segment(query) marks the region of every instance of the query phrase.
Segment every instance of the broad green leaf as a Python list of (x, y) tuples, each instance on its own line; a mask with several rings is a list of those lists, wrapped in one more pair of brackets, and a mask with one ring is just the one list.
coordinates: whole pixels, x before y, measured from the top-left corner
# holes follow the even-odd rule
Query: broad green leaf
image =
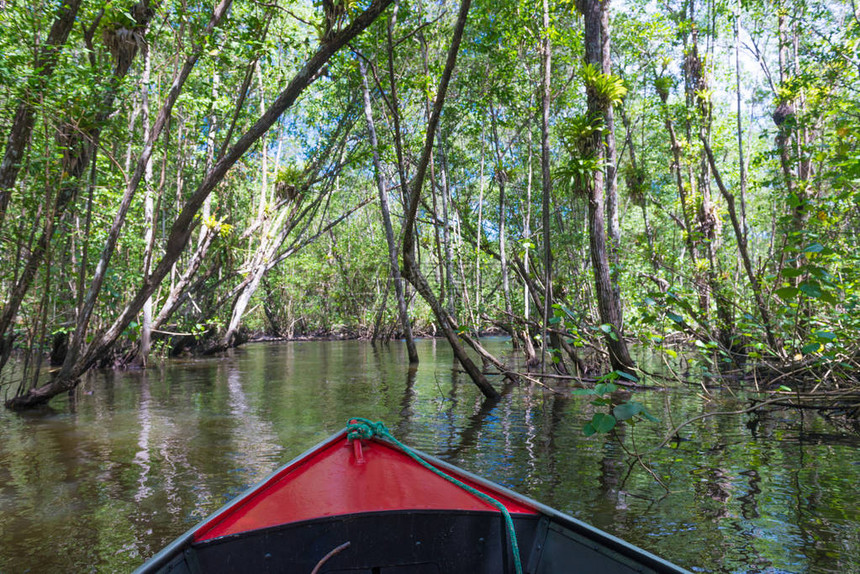
[(573, 389), (570, 393), (574, 396), (581, 396), (592, 395), (596, 394), (594, 389), (589, 389), (579, 388), (577, 389)]
[(634, 401), (620, 404), (613, 409), (613, 413), (618, 420), (622, 421), (627, 420), (641, 413), (643, 409), (643, 405)]
[(822, 291), (819, 284), (816, 282), (805, 281), (800, 284), (799, 289), (805, 294), (810, 297), (815, 298), (821, 298), (822, 294)]
[(800, 291), (797, 287), (782, 287), (774, 292), (781, 298), (786, 301), (788, 301), (796, 297)]
[(834, 333), (827, 331), (816, 331), (813, 333), (816, 338), (829, 341), (832, 341), (836, 339), (836, 335)]
[(667, 312), (666, 314), (668, 318), (669, 318), (676, 323), (680, 324), (684, 324), (684, 320), (682, 316), (676, 314), (671, 312)]
[(637, 382), (639, 382), (639, 380), (636, 376), (631, 374), (624, 371), (616, 370), (618, 371), (615, 371), (618, 375), (620, 377), (636, 383)]
[(795, 278), (800, 276), (804, 274), (804, 272), (802, 269), (798, 269), (789, 267), (781, 270), (780, 274), (784, 277), (789, 278)]
[(816, 342), (805, 345), (801, 349), (801, 351), (804, 355), (816, 352), (822, 348), (821, 343)]
[(838, 300), (832, 295), (831, 294), (826, 292), (822, 292), (821, 296), (819, 298), (820, 300), (832, 305), (834, 305), (838, 304)]
[(591, 423), (596, 431), (600, 433), (609, 433), (616, 425), (616, 418), (611, 415), (603, 413), (597, 413), (593, 415)]
[(591, 422), (590, 422), (583, 426), (583, 434), (587, 437), (594, 435), (597, 431), (594, 426)]

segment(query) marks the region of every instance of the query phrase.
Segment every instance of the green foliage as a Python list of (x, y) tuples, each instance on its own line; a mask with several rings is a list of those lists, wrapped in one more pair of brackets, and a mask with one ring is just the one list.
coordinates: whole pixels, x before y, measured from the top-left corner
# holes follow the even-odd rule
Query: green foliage
[(589, 436), (608, 433), (615, 429), (619, 423), (635, 424), (637, 419), (643, 419), (652, 422), (659, 422), (641, 403), (631, 400), (616, 401), (612, 396), (619, 391), (619, 386), (612, 381), (623, 379), (636, 383), (640, 380), (633, 375), (622, 371), (612, 371), (601, 377), (599, 382), (592, 388), (575, 389), (570, 393), (574, 396), (595, 396), (590, 405), (601, 408), (607, 408), (610, 412), (598, 412), (593, 415), (591, 420), (583, 428), (583, 435)]
[(582, 78), (585, 85), (588, 96), (596, 99), (599, 103), (599, 108), (604, 108), (620, 104), (629, 91), (620, 77), (609, 74), (602, 73), (598, 68), (591, 64), (585, 64), (582, 69)]

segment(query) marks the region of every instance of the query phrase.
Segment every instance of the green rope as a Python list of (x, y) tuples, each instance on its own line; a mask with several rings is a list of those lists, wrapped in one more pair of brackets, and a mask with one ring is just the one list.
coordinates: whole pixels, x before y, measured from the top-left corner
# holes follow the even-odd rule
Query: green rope
[(503, 516), (512, 550), (516, 574), (522, 574), (522, 567), (513, 520), (508, 510), (501, 502), (482, 492), (445, 473), (428, 463), (410, 448), (396, 439), (382, 422), (372, 422), (366, 418), (350, 418), (347, 424), (347, 439), (351, 441), (358, 439), (369, 439), (375, 436), (382, 437), (400, 448), (405, 454), (430, 471), (461, 488), (467, 492), (497, 508)]

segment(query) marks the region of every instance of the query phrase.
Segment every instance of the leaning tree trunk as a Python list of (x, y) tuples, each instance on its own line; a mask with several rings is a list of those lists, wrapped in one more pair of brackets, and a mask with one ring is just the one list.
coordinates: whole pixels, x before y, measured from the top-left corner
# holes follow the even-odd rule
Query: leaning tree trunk
[(424, 146), (409, 193), (407, 210), (404, 219), (403, 242), (403, 275), (419, 292), (431, 308), (443, 332), (451, 345), (454, 355), (476, 385), (487, 398), (495, 399), (500, 395), (492, 386), (478, 367), (468, 355), (459, 339), (450, 316), (438, 300), (421, 272), (415, 257), (415, 225), (422, 188), (432, 151), (434, 138), (450, 78), (454, 68), (471, 0), (462, 0), (445, 66), (436, 94), (436, 98), (428, 122)]
[[(85, 351), (70, 361), (70, 352), (63, 367), (50, 382), (6, 402), (7, 408), (22, 409), (45, 403), (53, 397), (76, 387), (80, 375), (96, 363), (112, 346), (124, 330), (139, 313), (144, 303), (158, 287), (185, 249), (194, 230), (194, 221), (205, 199), (231, 168), (257, 140), (261, 138), (281, 115), (316, 78), (319, 71), (336, 52), (365, 29), (391, 4), (392, 0), (376, 0), (343, 30), (327, 41), (323, 42), (263, 115), (229, 150), (213, 167), (186, 202), (177, 218), (172, 225), (166, 243), (165, 254), (134, 296), (111, 326), (94, 340)], [(156, 121), (153, 131), (143, 150), (126, 194), (131, 196), (139, 184), (145, 163), (183, 85), (202, 49), (202, 44), (186, 61), (186, 65), (171, 88), (169, 98)], [(216, 9), (206, 33), (210, 34), (230, 4), (230, 0), (223, 0)], [(105, 254), (99, 265), (102, 275), (115, 245), (115, 238), (112, 244), (106, 245)], [(84, 306), (94, 306), (98, 288), (91, 289)], [(125, 215), (122, 209), (117, 218), (120, 228)], [(85, 324), (77, 340), (85, 331)]]
[[(35, 113), (34, 105), (38, 98), (24, 96), (19, 103), (7, 140), (3, 158), (0, 164), (0, 228), (2, 228), (12, 191), (20, 171), (23, 154), (30, 139), (34, 125)], [(36, 90), (42, 89), (56, 68), (57, 54), (65, 43), (73, 26), (82, 0), (69, 0), (60, 4), (56, 17), (46, 40), (38, 54), (35, 64), (37, 84)]]
[[(0, 370), (4, 366), (9, 354), (4, 351), (11, 343), (11, 338), (6, 336), (13, 323), (49, 248), (55, 228), (53, 224), (75, 200), (79, 192), (80, 184), (90, 164), (94, 163), (100, 132), (114, 110), (114, 104), (121, 81), (126, 76), (137, 53), (138, 42), (142, 37), (154, 13), (147, 0), (143, 0), (134, 6), (132, 13), (135, 23), (133, 28), (113, 32), (114, 36), (104, 36), (113, 57), (114, 66), (106, 87), (100, 97), (92, 126), (84, 130), (78, 128), (76, 118), (62, 122), (58, 129), (57, 138), (65, 149), (62, 156), (58, 190), (35, 245), (29, 252), (22, 270), (0, 315)], [(18, 171), (13, 169), (6, 176), (12, 178)], [(129, 33), (122, 37), (120, 31)], [(112, 40), (120, 36), (122, 40)]]

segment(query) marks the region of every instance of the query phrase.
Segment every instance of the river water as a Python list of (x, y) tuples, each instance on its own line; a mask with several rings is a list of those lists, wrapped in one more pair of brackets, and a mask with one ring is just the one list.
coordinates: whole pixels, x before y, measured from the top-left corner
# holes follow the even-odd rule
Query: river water
[[(445, 341), (423, 340), (418, 343), (421, 362), (418, 372), (408, 373), (405, 349), (399, 343), (377, 349), (358, 341), (304, 342), (247, 345), (226, 358), (175, 360), (142, 372), (100, 372), (89, 375), (72, 398), (59, 397), (44, 411), (22, 414), (0, 412), (0, 572), (127, 572), (245, 488), (345, 425), (350, 416), (383, 420), (401, 440), (572, 515), (697, 572), (860, 573), (860, 441), (810, 412), (776, 410), (768, 413), (702, 418), (681, 431), (684, 440), (650, 453), (672, 425), (705, 412), (742, 409), (748, 404), (738, 392), (706, 395), (700, 387), (639, 392), (637, 396), (661, 422), (638, 424), (619, 433), (622, 443), (605, 435), (586, 438), (581, 430), (594, 411), (587, 398), (549, 392), (536, 385), (515, 386), (495, 405), (484, 404), (478, 391), (457, 368)], [(511, 344), (501, 338), (487, 343), (495, 353), (504, 353)], [(627, 452), (641, 452), (650, 473)]]

